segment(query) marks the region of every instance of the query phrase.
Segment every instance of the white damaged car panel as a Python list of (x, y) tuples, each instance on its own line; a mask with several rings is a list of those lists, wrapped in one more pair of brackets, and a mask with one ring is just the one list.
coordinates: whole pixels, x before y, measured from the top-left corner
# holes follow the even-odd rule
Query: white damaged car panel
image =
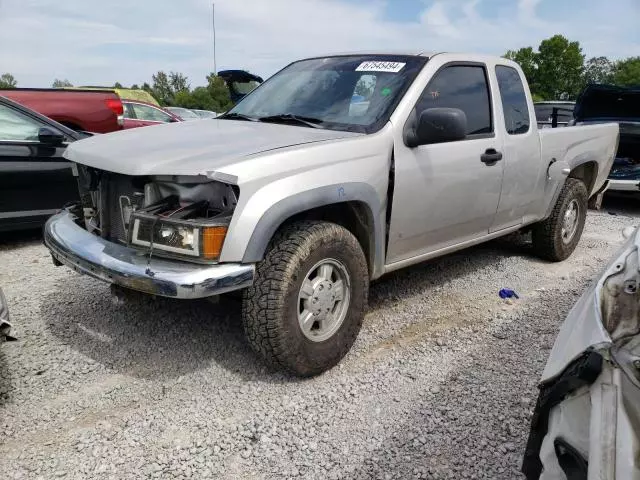
[(636, 230), (600, 276), (583, 295), (569, 314), (556, 340), (542, 377), (541, 390), (533, 420), (523, 468), (527, 479), (640, 479), (640, 288), (640, 231)]

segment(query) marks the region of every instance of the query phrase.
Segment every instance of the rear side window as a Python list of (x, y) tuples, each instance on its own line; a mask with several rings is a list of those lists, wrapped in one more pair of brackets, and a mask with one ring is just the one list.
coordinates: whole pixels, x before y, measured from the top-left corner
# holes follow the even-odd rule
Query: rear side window
[(506, 129), (509, 134), (523, 134), (529, 131), (530, 120), (527, 102), (523, 83), (517, 70), (511, 67), (503, 66), (496, 66), (496, 73), (503, 109)]
[(417, 105), (418, 113), (430, 108), (456, 108), (465, 112), (467, 119), (467, 135), (493, 134), (489, 89), (484, 66), (468, 65), (453, 65), (444, 68), (435, 74), (423, 93)]

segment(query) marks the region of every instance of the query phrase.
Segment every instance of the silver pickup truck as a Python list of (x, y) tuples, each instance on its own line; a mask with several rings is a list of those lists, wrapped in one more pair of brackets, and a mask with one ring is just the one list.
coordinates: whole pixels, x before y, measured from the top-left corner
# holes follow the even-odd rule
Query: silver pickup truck
[(270, 363), (304, 377), (318, 374), (337, 364), (353, 345), (366, 313), (369, 282), (392, 271), (523, 229), (531, 229), (535, 251), (552, 262), (566, 259), (575, 248), (584, 227), (588, 199), (604, 188), (617, 146), (617, 124), (538, 130), (530, 93), (520, 66), (503, 58), (464, 54), (402, 54), (374, 53), (320, 57), (294, 62), (262, 84), (222, 117), (101, 135), (73, 143), (66, 152), (79, 182), (81, 202), (52, 217), (45, 226), (45, 241), (56, 262), (118, 286), (167, 297), (195, 299), (243, 289), (242, 319), (250, 345)]

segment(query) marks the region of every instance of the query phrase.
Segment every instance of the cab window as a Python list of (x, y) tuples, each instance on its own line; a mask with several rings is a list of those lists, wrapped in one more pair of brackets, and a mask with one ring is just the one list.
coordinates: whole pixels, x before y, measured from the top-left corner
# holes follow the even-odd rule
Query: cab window
[(500, 65), (496, 67), (496, 74), (504, 113), (505, 127), (508, 133), (512, 135), (523, 134), (529, 131), (530, 119), (527, 101), (523, 83), (517, 70), (511, 67)]
[(423, 92), (416, 107), (418, 113), (430, 108), (454, 108), (462, 110), (465, 114), (467, 119), (467, 136), (493, 134), (493, 129), (489, 89), (485, 68), (478, 65), (453, 65), (445, 67), (436, 73)]

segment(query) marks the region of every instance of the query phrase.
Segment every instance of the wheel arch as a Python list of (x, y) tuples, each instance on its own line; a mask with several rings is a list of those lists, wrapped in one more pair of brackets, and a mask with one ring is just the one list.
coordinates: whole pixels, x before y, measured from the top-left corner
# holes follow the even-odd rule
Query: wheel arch
[(324, 186), (289, 196), (272, 205), (262, 216), (254, 228), (243, 257), (244, 263), (254, 263), (262, 260), (271, 239), (280, 228), (295, 221), (308, 220), (321, 220), (336, 223), (348, 229), (358, 240), (365, 253), (371, 278), (376, 278), (382, 274), (384, 266), (384, 209), (376, 191), (370, 184), (355, 182)]
[(598, 176), (598, 163), (593, 160), (585, 160), (583, 163), (573, 166), (568, 176), (570, 178), (574, 178), (582, 181), (587, 188), (589, 196), (593, 193), (593, 189)]

